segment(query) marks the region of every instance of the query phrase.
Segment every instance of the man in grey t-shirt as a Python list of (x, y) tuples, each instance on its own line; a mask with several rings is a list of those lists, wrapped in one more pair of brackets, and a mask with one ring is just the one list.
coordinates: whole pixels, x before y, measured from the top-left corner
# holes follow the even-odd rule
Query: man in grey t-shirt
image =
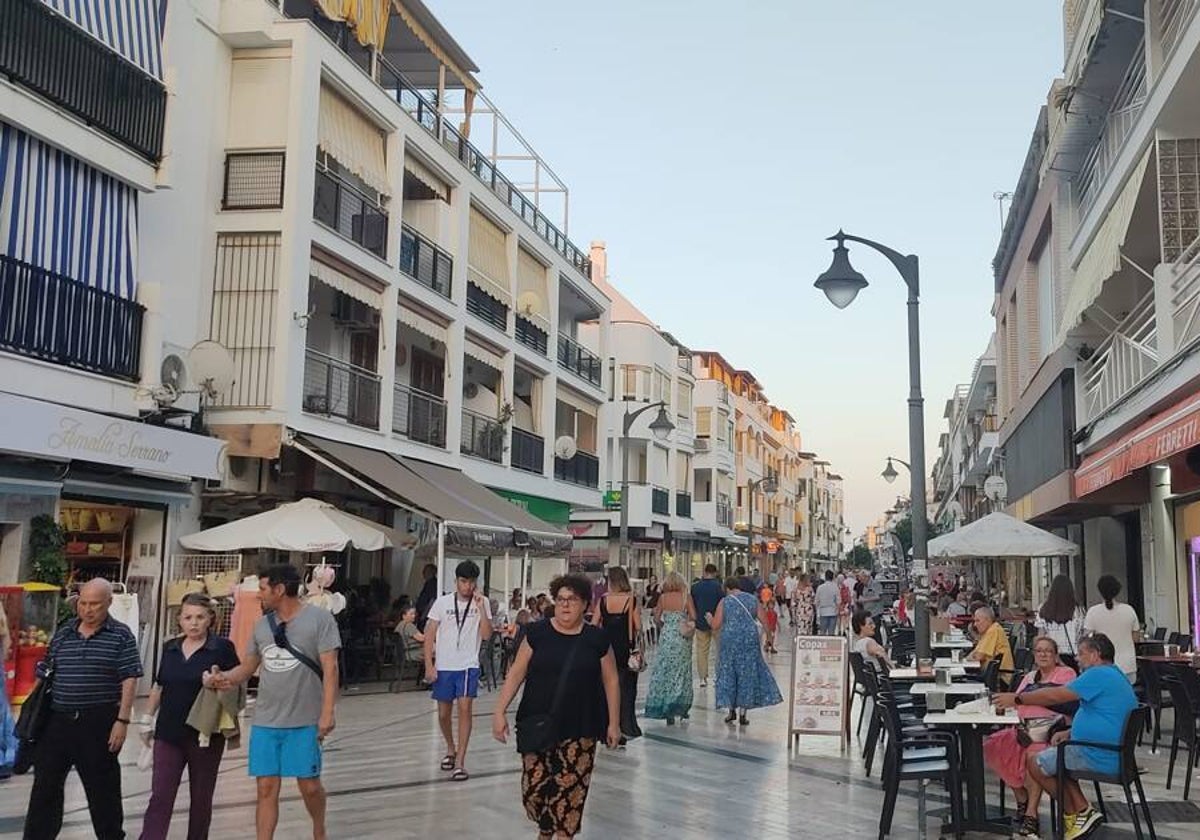
[(319, 607), (302, 604), (298, 597), (301, 580), (298, 571), (290, 565), (271, 566), (260, 578), (260, 595), (265, 616), (259, 620), (239, 666), (231, 671), (213, 674), (205, 683), (223, 689), (247, 680), (261, 666), (259, 689), (250, 738), (249, 774), (257, 778), (257, 840), (272, 839), (278, 819), (278, 801), (282, 777), (294, 777), (312, 821), (314, 840), (325, 840), (325, 793), (321, 783), (321, 742), (334, 728), (334, 710), (339, 684), (337, 661), (340, 637), (333, 615)]

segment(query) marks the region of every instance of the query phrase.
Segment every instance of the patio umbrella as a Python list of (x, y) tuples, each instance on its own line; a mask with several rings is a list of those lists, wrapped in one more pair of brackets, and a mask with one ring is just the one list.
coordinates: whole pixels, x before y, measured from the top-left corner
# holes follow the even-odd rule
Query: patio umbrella
[(339, 551), (350, 545), (361, 550), (371, 551), (409, 543), (391, 528), (342, 511), (330, 504), (313, 498), (305, 498), (295, 502), (282, 504), (274, 509), (180, 538), (180, 545), (191, 551), (226, 552), (252, 548), (271, 548), (286, 551), (312, 552)]
[(1066, 556), (1076, 556), (1079, 552), (1078, 546), (1051, 533), (1001, 512), (995, 512), (950, 533), (938, 537), (928, 542), (928, 555), (929, 559), (1002, 558), (1020, 558)]

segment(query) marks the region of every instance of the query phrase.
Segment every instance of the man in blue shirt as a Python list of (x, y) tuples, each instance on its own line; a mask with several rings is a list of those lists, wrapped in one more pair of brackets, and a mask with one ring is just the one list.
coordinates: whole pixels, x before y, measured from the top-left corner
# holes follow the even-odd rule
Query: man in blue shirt
[[(1113, 664), (1115, 650), (1112, 641), (1104, 634), (1094, 634), (1081, 640), (1077, 647), (1077, 659), (1084, 673), (1067, 685), (1044, 688), (1019, 694), (999, 694), (993, 699), (998, 708), (1009, 708), (1019, 705), (1050, 707), (1073, 702), (1079, 703), (1070, 731), (1056, 734), (1051, 740), (1051, 748), (1027, 757), (1027, 778), (1033, 785), (1019, 835), (1036, 837), (1038, 828), (1037, 810), (1041, 789), (1056, 796), (1058, 743), (1068, 740), (1120, 745), (1128, 715), (1137, 707), (1137, 699), (1124, 673)], [(1066, 840), (1078, 840), (1091, 834), (1103, 819), (1103, 815), (1090, 806), (1077, 780), (1067, 777), (1064, 788)], [(1067, 747), (1065, 758), (1067, 771), (1082, 771), (1116, 773), (1119, 767), (1118, 752), (1092, 747)]]
[(697, 653), (697, 664), (701, 687), (706, 687), (709, 670), (709, 663), (713, 632), (705, 616), (710, 613), (715, 613), (723, 595), (721, 582), (717, 579), (718, 571), (717, 567), (710, 563), (704, 567), (702, 579), (692, 585), (691, 593), (696, 615), (695, 646)]

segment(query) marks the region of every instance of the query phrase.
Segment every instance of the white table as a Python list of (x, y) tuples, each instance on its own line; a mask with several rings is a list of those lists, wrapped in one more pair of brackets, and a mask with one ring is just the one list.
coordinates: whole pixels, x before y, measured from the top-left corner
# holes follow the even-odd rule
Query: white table
[(974, 643), (965, 637), (960, 639), (951, 639), (940, 641), (931, 641), (931, 648), (945, 650), (969, 650), (974, 648)]
[(909, 693), (915, 695), (923, 695), (931, 693), (943, 693), (948, 695), (977, 697), (988, 694), (988, 688), (980, 682), (953, 683), (949, 685), (939, 685), (934, 682), (919, 682), (914, 684), (909, 688)]
[(963, 660), (956, 662), (951, 657), (942, 657), (934, 659), (934, 668), (947, 668), (960, 667), (967, 670), (978, 670), (980, 667), (980, 663), (973, 660)]
[[(932, 682), (936, 677), (932, 672), (927, 675), (918, 675), (917, 668), (897, 668), (891, 670), (888, 675), (892, 680), (915, 681), (919, 680)], [(956, 666), (949, 666), (948, 668), (951, 678), (960, 678), (966, 676), (966, 669), (960, 664)]]
[(1014, 710), (1000, 714), (982, 714), (960, 713), (953, 711), (929, 713), (924, 716), (923, 722), (930, 726), (955, 727), (961, 747), (964, 772), (967, 790), (965, 830), (1011, 836), (1011, 823), (1006, 820), (990, 820), (987, 816), (984, 773), (983, 746), (984, 727), (1017, 726), (1021, 720)]

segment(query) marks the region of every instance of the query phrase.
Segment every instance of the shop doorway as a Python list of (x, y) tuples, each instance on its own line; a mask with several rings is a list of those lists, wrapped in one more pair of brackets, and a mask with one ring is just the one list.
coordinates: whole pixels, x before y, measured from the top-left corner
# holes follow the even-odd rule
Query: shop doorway
[(1126, 599), (1141, 619), (1145, 620), (1144, 586), (1143, 577), (1141, 524), (1139, 513), (1132, 513), (1119, 517), (1124, 528), (1125, 538), (1126, 582)]

